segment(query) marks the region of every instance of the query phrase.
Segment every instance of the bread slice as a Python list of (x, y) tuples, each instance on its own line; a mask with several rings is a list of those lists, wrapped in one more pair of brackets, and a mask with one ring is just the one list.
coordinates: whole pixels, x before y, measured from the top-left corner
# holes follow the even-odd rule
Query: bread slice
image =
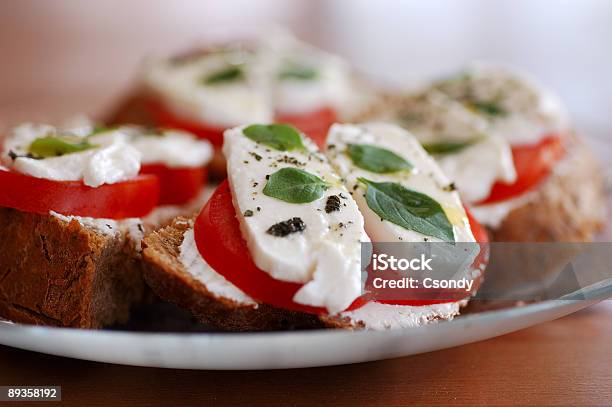
[(250, 331), (321, 328), (360, 329), (364, 328), (381, 329), (415, 326), (447, 319), (451, 319), (459, 313), (460, 308), (467, 304), (467, 300), (446, 304), (436, 304), (430, 307), (414, 307), (379, 304), (371, 304), (360, 310), (333, 315), (318, 316), (276, 308), (265, 304), (250, 305), (219, 296), (209, 291), (205, 285), (188, 271), (180, 260), (180, 249), (185, 233), (193, 226), (193, 220), (179, 217), (170, 225), (146, 236), (143, 242), (143, 258), (146, 264), (144, 274), (146, 282), (159, 297), (188, 310), (203, 323), (212, 328), (230, 331)]
[(6, 208), (0, 208), (0, 307), (0, 316), (14, 322), (68, 327), (97, 328), (117, 322), (126, 322), (132, 304), (140, 302), (145, 296), (145, 286), (141, 274), (141, 264), (133, 243), (126, 232), (112, 229), (112, 224), (107, 233), (83, 225), (76, 220), (70, 220), (55, 216), (26, 213)]
[(34, 324), (84, 328), (98, 328), (127, 321), (130, 309), (150, 299), (150, 291), (144, 282), (142, 275), (141, 241), (145, 234), (168, 224), (178, 215), (190, 216), (198, 211), (211, 192), (206, 188), (196, 199), (182, 206), (160, 206), (145, 218), (119, 221), (69, 217), (57, 214), (43, 215), (20, 212), (14, 209), (0, 208), (0, 295), (0, 317), (15, 322)]

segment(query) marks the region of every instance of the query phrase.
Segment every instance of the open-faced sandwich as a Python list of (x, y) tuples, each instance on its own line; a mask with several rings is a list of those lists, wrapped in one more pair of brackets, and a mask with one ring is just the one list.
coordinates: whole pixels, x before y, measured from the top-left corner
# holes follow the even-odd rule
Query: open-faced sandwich
[(299, 41), (285, 33), (274, 33), (249, 40), (229, 42), (216, 47), (192, 51), (180, 56), (148, 60), (142, 72), (140, 88), (134, 96), (114, 114), (110, 121), (115, 123), (138, 122), (143, 124), (184, 129), (211, 142), (219, 150), (212, 168), (222, 170), (226, 167), (219, 152), (223, 141), (223, 133), (225, 129), (251, 122), (279, 122), (292, 124), (307, 134), (322, 147), (329, 126), (337, 120), (341, 110), (352, 103), (351, 93), (356, 95), (353, 76), (346, 63), (341, 59)]
[(464, 200), (469, 203), (476, 218), (491, 229), (493, 241), (577, 241), (590, 240), (603, 224), (605, 211), (602, 175), (597, 160), (574, 132), (564, 108), (558, 98), (527, 76), (502, 67), (486, 65), (477, 65), (459, 75), (435, 83), (418, 93), (386, 95), (359, 118), (364, 121), (376, 119), (392, 121), (411, 131), (423, 144), (424, 148), (434, 156), (448, 176), (453, 179)]
[(183, 132), (154, 130), (130, 126), (114, 128), (95, 128), (89, 125), (61, 130), (48, 125), (25, 124), (15, 128), (3, 141), (0, 170), (0, 317), (19, 322), (48, 325), (95, 328), (126, 320), (131, 306), (140, 302), (145, 292), (141, 269), (141, 241), (145, 233), (168, 222), (177, 215), (190, 216), (204, 199), (203, 190), (205, 177), (204, 166), (213, 154), (210, 144)]
[(415, 326), (434, 320), (454, 318), (477, 286), (484, 268), (484, 256), (477, 256), (469, 266), (469, 278), (474, 288), (453, 299), (435, 300), (376, 300), (364, 293), (362, 285), (362, 245), (371, 242), (472, 242), (486, 240), (486, 231), (468, 216), (457, 193), (447, 178), (414, 137), (399, 127), (385, 124), (335, 125), (331, 128), (327, 147), (324, 152), (295, 128), (284, 124), (254, 125), (234, 127), (225, 132), (223, 149), (227, 162), (228, 179), (220, 184), (196, 218), (176, 218), (173, 224), (149, 235), (144, 240), (143, 258), (147, 264), (144, 278), (158, 296), (188, 309), (206, 324), (233, 331), (298, 327), (387, 328)]

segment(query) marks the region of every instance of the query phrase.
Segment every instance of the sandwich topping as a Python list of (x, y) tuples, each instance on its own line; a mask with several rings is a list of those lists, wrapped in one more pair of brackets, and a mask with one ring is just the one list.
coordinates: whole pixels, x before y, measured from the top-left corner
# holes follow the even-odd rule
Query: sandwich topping
[[(370, 123), (361, 125), (335, 124), (330, 130), (326, 153), (334, 167), (349, 187), (365, 219), (366, 231), (374, 242), (421, 241), (473, 242), (474, 240), (466, 214), (457, 192), (448, 188), (450, 181), (412, 135), (397, 126), (379, 123)], [(362, 150), (370, 150), (368, 164), (364, 165), (364, 154), (355, 154)]]
[(452, 78), (435, 83), (418, 94), (395, 100), (395, 106), (374, 112), (369, 117), (390, 120), (411, 131), (421, 142), (426, 151), (433, 155), (445, 173), (453, 179), (463, 198), (471, 204), (485, 209), (474, 211), (479, 220), (491, 226), (498, 225), (513, 208), (513, 202), (524, 202), (530, 191), (548, 176), (554, 166), (564, 155), (564, 141), (570, 130), (566, 112), (558, 98), (527, 76), (502, 67), (479, 64)]
[(171, 129), (151, 129), (134, 126), (125, 126), (121, 128), (130, 135), (130, 145), (137, 149), (141, 156), (141, 162), (143, 165), (154, 164), (162, 164), (170, 168), (204, 167), (210, 162), (213, 152), (212, 146), (209, 142), (195, 138), (192, 134), (183, 131)]
[(193, 54), (186, 58), (150, 61), (145, 67), (144, 80), (146, 88), (150, 90), (155, 101), (152, 105), (158, 124), (187, 129), (221, 146), (223, 129), (246, 123), (270, 122), (274, 121), (292, 123), (311, 134), (311, 130), (321, 133), (320, 126), (327, 128), (336, 118), (335, 111), (341, 107), (348, 98), (350, 87), (348, 66), (340, 59), (301, 42), (286, 33), (272, 33), (249, 43), (230, 43), (219, 49), (213, 49)]
[(503, 138), (512, 145), (534, 145), (547, 136), (554, 134), (558, 135), (567, 133), (570, 128), (567, 113), (562, 103), (553, 93), (539, 85), (534, 79), (525, 74), (500, 66), (484, 64), (475, 64), (465, 72), (447, 80), (436, 83), (434, 87), (460, 103), (487, 121), (489, 125), (489, 130), (494, 134)]
[(66, 129), (59, 129), (46, 125), (26, 124), (16, 127), (4, 141), (1, 160), (7, 170), (2, 172), (0, 182), (10, 193), (0, 199), (0, 205), (28, 212), (45, 213), (54, 212), (68, 216), (109, 219), (119, 219), (147, 216), (156, 205), (183, 205), (201, 195), (206, 175), (204, 167), (212, 155), (212, 148), (209, 143), (183, 132), (148, 129), (134, 126), (126, 126), (111, 128), (95, 128), (89, 123)]
[(306, 226), (300, 217), (295, 217), (290, 219), (276, 224), (271, 226), (266, 232), (274, 236), (280, 237), (284, 237), (289, 235), (295, 233), (301, 232), (305, 230)]
[(140, 153), (128, 143), (127, 137), (119, 131), (108, 132), (100, 134), (87, 134), (80, 130), (70, 131), (60, 131), (48, 125), (25, 124), (15, 128), (10, 136), (5, 140), (1, 161), (11, 170), (34, 177), (58, 181), (83, 181), (83, 184), (92, 187), (98, 187), (104, 184), (113, 184), (134, 178), (140, 171)]
[[(330, 134), (330, 143), (327, 153), (333, 161), (332, 166), (310, 141), (287, 125), (257, 125), (237, 127), (226, 132), (224, 150), (228, 163), (228, 179), (217, 188), (190, 230), (202, 260), (198, 267), (217, 282), (215, 293), (221, 297), (228, 290), (235, 290), (225, 297), (246, 305), (253, 300), (284, 308), (312, 313), (337, 314), (368, 324), (370, 328), (382, 328), (386, 321), (378, 325), (367, 320), (368, 311), (359, 311), (365, 306), (383, 308), (406, 326), (428, 318), (439, 308), (447, 310), (449, 319), (458, 312), (459, 302), (453, 301), (446, 305), (423, 301), (386, 302), (367, 306), (367, 298), (361, 298), (360, 243), (370, 241), (364, 230), (364, 214), (367, 229), (382, 242), (397, 241), (475, 241), (470, 222), (455, 191), (448, 189), (449, 182), (416, 140), (397, 126), (370, 124), (365, 126), (335, 125)], [(188, 257), (191, 235), (186, 233), (181, 251)], [(419, 305), (419, 312), (411, 314), (404, 303)], [(192, 257), (183, 264), (195, 274)], [(357, 185), (351, 192), (344, 185)], [(480, 273), (480, 263), (471, 272)], [(336, 174), (334, 168), (340, 168), (342, 177)], [(366, 198), (369, 187), (373, 196)], [(483, 239), (483, 232), (479, 229), (479, 239)]]
[(223, 128), (246, 122), (270, 122), (273, 116), (266, 90), (266, 80), (256, 63), (256, 54), (250, 50), (238, 48), (211, 51), (193, 57), (186, 61), (177, 62), (171, 59), (150, 62), (145, 68), (145, 85), (163, 100), (164, 107), (181, 117), (192, 120), (206, 123), (213, 127)]
[(0, 171), (0, 184), (4, 193), (0, 195), (0, 205), (22, 211), (43, 214), (54, 212), (69, 216), (78, 216), (94, 218), (120, 219), (145, 216), (155, 207), (159, 199), (159, 181), (155, 176), (139, 175), (140, 165), (140, 153), (128, 143), (127, 136), (119, 131), (97, 134), (88, 126), (61, 131), (46, 125), (25, 124), (16, 128), (4, 141), (1, 160), (8, 171)]
[(160, 196), (159, 205), (182, 205), (195, 200), (200, 196), (207, 176), (205, 166), (210, 162), (213, 152), (212, 145), (207, 141), (198, 139), (191, 134), (183, 131), (175, 130), (145, 128), (136, 126), (124, 126), (120, 129), (129, 136), (130, 145), (140, 152), (142, 165), (140, 173), (153, 175), (157, 177), (160, 183)]
[(487, 121), (456, 101), (436, 90), (430, 90), (422, 94), (403, 101), (394, 121), (401, 125), (417, 137), (427, 152), (434, 157), (444, 172), (453, 178), (464, 199), (469, 202), (478, 202), (488, 197), (494, 184), (499, 181), (509, 183), (515, 182), (516, 177), (510, 145), (502, 138), (489, 132)]
[[(294, 301), (301, 304), (327, 308), (331, 313), (346, 309), (360, 294), (360, 242), (368, 240), (363, 228), (363, 219), (354, 200), (349, 198), (349, 193), (326, 159), (309, 140), (305, 139), (296, 129), (286, 125), (253, 125), (228, 130), (225, 135), (224, 152), (228, 162), (228, 177), (236, 213), (240, 227), (256, 266), (277, 280), (303, 284), (302, 288), (296, 292)], [(326, 211), (328, 200), (332, 197), (345, 196), (338, 210)], [(253, 159), (253, 153), (261, 156), (260, 160)], [(252, 211), (252, 216), (244, 216), (247, 210)]]

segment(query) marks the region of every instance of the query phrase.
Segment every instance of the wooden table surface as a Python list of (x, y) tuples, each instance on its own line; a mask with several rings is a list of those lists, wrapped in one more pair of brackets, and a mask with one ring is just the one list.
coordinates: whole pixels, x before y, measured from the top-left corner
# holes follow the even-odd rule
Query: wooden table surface
[(437, 352), (385, 361), (343, 366), (289, 370), (232, 372), (175, 370), (129, 367), (74, 360), (0, 347), (0, 385), (61, 385), (63, 401), (76, 405), (194, 405), (255, 405), (268, 406), (329, 405), (348, 406), (463, 405), (467, 406), (514, 405), (612, 405), (612, 301), (606, 301), (575, 314), (525, 330), (490, 340)]

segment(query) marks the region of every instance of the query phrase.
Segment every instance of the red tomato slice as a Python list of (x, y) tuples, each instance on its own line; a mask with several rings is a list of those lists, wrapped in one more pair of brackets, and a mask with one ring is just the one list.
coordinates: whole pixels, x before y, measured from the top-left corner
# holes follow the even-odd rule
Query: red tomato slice
[(112, 184), (104, 184), (95, 188), (89, 187), (78, 181), (56, 181), (38, 178), (14, 172), (0, 170), (0, 206), (12, 208), (25, 212), (44, 214), (54, 211), (62, 214), (98, 218), (120, 219), (145, 216), (155, 208), (159, 198), (159, 182), (156, 177), (149, 175), (140, 175), (131, 180)]
[(257, 300), (267, 304), (291, 310), (317, 314), (328, 314), (325, 308), (308, 306), (295, 303), (293, 299), (296, 292), (303, 286), (299, 283), (285, 282), (272, 278), (269, 274), (257, 267), (253, 261), (246, 243), (241, 234), (233, 203), (228, 181), (224, 180), (217, 188), (197, 218), (194, 227), (194, 235), (199, 252), (208, 264), (221, 275), (248, 295)]
[(513, 161), (516, 169), (517, 176), (516, 181), (512, 184), (508, 184), (501, 182), (495, 183), (488, 198), (477, 204), (488, 204), (503, 201), (520, 195), (528, 191), (538, 185), (542, 180), (548, 176), (551, 170), (558, 160), (565, 154), (565, 150), (562, 138), (557, 135), (549, 135), (544, 138), (538, 143), (534, 145), (530, 145), (512, 146)]
[(466, 207), (465, 210), (467, 215), (471, 230), (476, 242), (481, 243), (489, 243), (489, 237), (486, 228), (481, 225), (472, 215), (471, 211)]
[(194, 134), (196, 137), (210, 141), (214, 146), (220, 148), (223, 144), (223, 133), (226, 128), (205, 125), (201, 122), (181, 117), (172, 112), (162, 103), (156, 100), (150, 99), (148, 104), (157, 126), (161, 127), (181, 129)]
[[(439, 295), (445, 298), (435, 299), (431, 298), (421, 299), (391, 300), (376, 300), (376, 302), (388, 304), (411, 306), (423, 306), (435, 304), (447, 303), (459, 301), (467, 297), (466, 292), (462, 290), (443, 289), (445, 290)], [(475, 219), (466, 207), (466, 212), (472, 232), (477, 243), (480, 243), (480, 252), (474, 261), (473, 268), (480, 268), (488, 263), (489, 253), (489, 249), (488, 245), (489, 241), (488, 234), (485, 228), (478, 222)], [(472, 295), (478, 288), (482, 281), (482, 273), (473, 283)], [(433, 292), (424, 289), (420, 292), (426, 297), (431, 297)], [(420, 291), (414, 290), (418, 293)]]
[(278, 114), (276, 120), (277, 122), (291, 124), (308, 136), (322, 149), (324, 149), (328, 131), (331, 125), (338, 121), (337, 113), (332, 108), (326, 107), (306, 114), (296, 115), (288, 115)]
[(206, 181), (207, 175), (207, 170), (203, 167), (190, 167), (172, 168), (162, 164), (145, 164), (141, 166), (140, 174), (148, 174), (156, 176), (159, 180), (160, 184), (160, 196), (158, 205), (180, 205), (186, 203), (195, 198), (199, 195)]

